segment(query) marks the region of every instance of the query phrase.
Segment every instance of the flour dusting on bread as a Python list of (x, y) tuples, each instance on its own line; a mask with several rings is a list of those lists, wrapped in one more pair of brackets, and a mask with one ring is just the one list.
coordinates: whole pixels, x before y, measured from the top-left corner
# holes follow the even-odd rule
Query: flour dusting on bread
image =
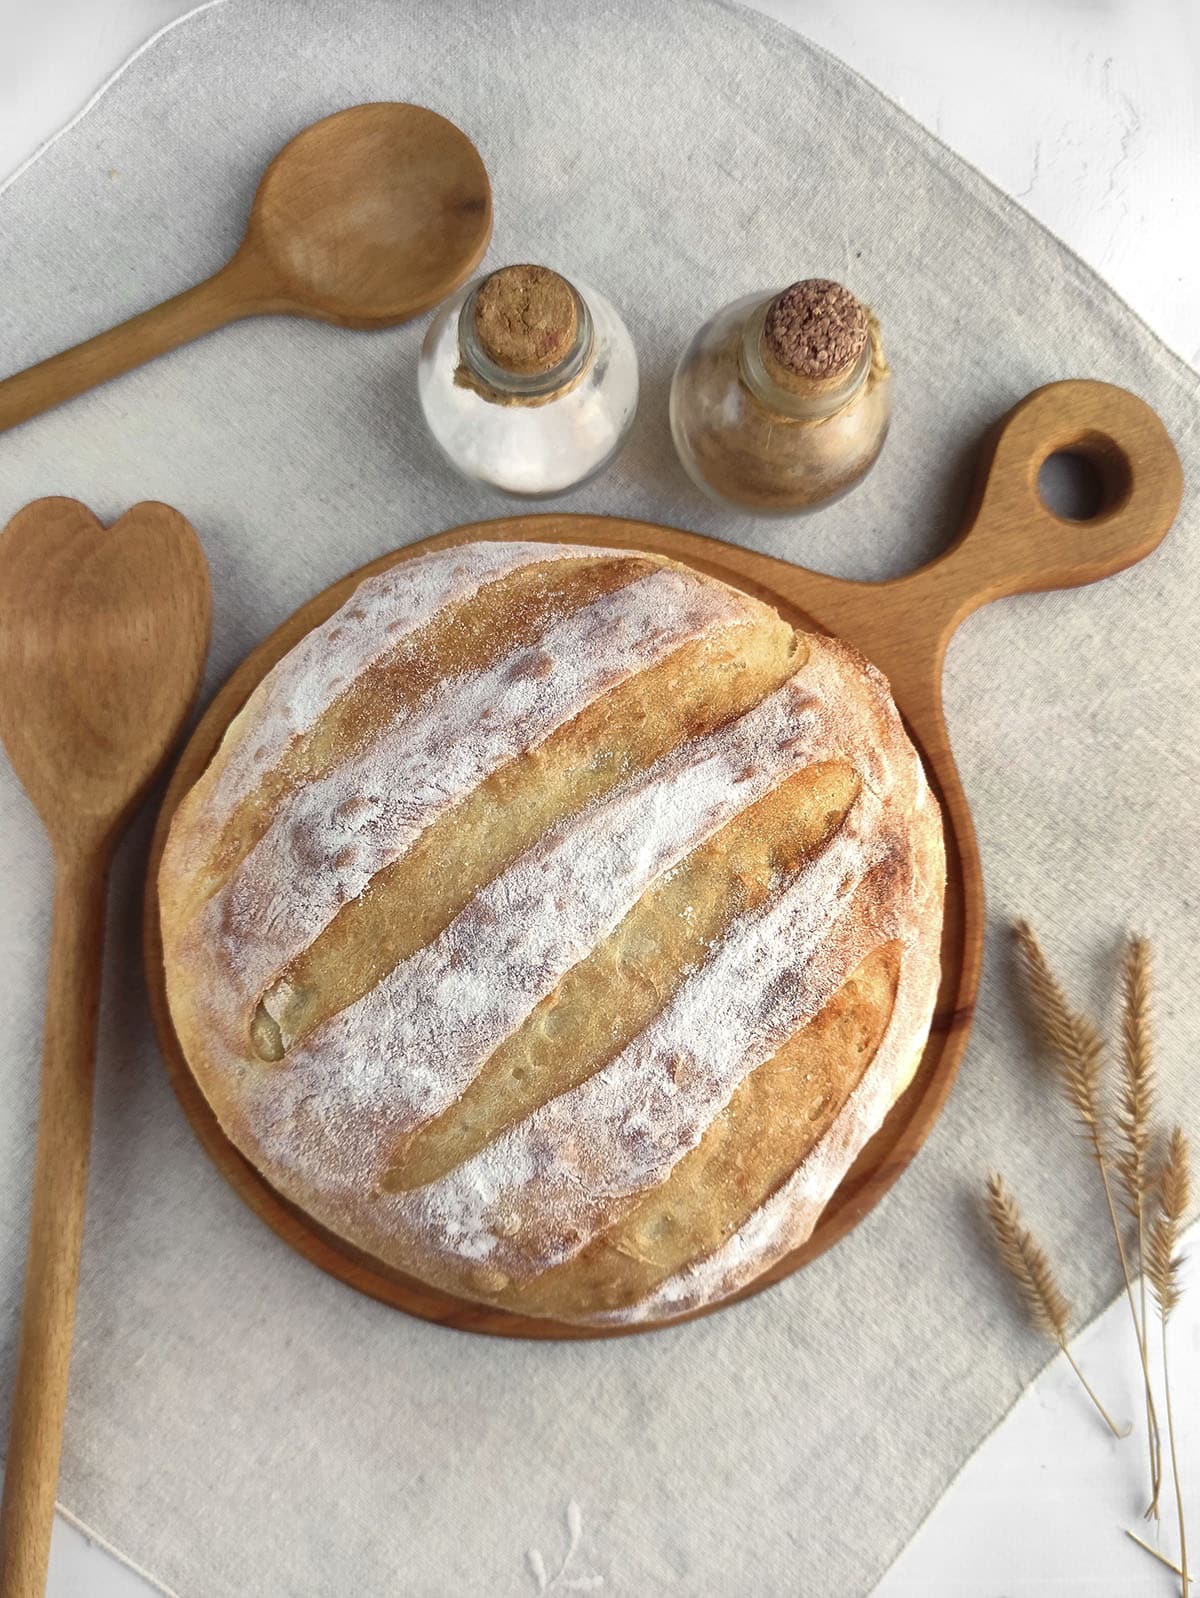
[(607, 553), (589, 547), (519, 542), (493, 542), (436, 550), (361, 582), (348, 602), (327, 621), (309, 632), (260, 683), (247, 707), (255, 725), (255, 737), (238, 741), (207, 801), (212, 818), (226, 817), (280, 758), (296, 737), (311, 726), (369, 669), (441, 612), (477, 594), (486, 585), (525, 567)]
[[(229, 1135), (277, 1188), (360, 1248), (449, 1290), (520, 1310), (523, 1292), (560, 1277), (567, 1285), (559, 1314), (595, 1323), (679, 1315), (735, 1291), (808, 1237), (832, 1191), (910, 1078), (928, 1029), (936, 990), (944, 862), (939, 812), (882, 677), (840, 641), (789, 635), (770, 609), (714, 580), (657, 558), (579, 546), (478, 544), (402, 562), (368, 583), (264, 679), (210, 771), (179, 809), (159, 874), (169, 1001), (188, 1060)], [(468, 606), (486, 634), (489, 583), (530, 581), (547, 560), (576, 560), (583, 585), (591, 562), (629, 561), (625, 584), (548, 618), (535, 640), (470, 655), (325, 768), (262, 799), (262, 777), (403, 638), (419, 651), (423, 630), (453, 606)], [(748, 1205), (688, 1157), (725, 1137), (725, 1114), (741, 1086), (839, 998), (865, 961), (893, 948), (897, 973), (871, 1059), (854, 1054), (855, 1011), (812, 1059), (813, 1126), (768, 1127), (765, 1140), (797, 1151), (782, 1181)], [(628, 1290), (595, 1282), (595, 1251), (649, 1195), (676, 1194), (689, 1226)], [(643, 981), (636, 960), (649, 903), (702, 853), (704, 891), (748, 899), (699, 942), (658, 923)], [(389, 916), (433, 929), (366, 984), (339, 966), (340, 916), (368, 902), (382, 936)], [(405, 902), (399, 887), (362, 897), (492, 776), (527, 761), (456, 843), (452, 825), (417, 886), (430, 904)], [(294, 1033), (292, 965), (317, 946), (332, 980), (354, 993)], [(723, 839), (759, 805), (788, 804), (794, 783), (808, 847), (796, 859), (767, 821), (726, 856)], [(605, 710), (586, 758), (617, 773), (593, 798), (570, 780), (570, 727), (593, 707)], [(234, 812), (261, 816), (254, 842), (197, 898), (222, 829)], [(438, 1138), (438, 1175), (396, 1185), (397, 1151)], [(518, 849), (524, 792), (548, 784), (547, 824)], [(570, 980), (578, 986), (561, 1028), (571, 1058), (555, 1056), (554, 1004)], [(255, 1019), (266, 1016), (279, 1042), (271, 1058), (254, 1046)], [(827, 768), (853, 777), (841, 800), (811, 775)], [(485, 1074), (504, 1049), (514, 1060), (502, 1093)], [(742, 1152), (751, 1191), (768, 1148)], [(630, 692), (655, 672), (660, 695)], [(637, 990), (634, 1025), (618, 995)]]
[(437, 818), (508, 760), (537, 746), (596, 699), (705, 631), (736, 621), (741, 605), (733, 594), (688, 583), (668, 569), (637, 580), (563, 618), (548, 629), (536, 645), (520, 647), (485, 669), (450, 679), (409, 715), (393, 723), (366, 751), (292, 792), (267, 831), (210, 903), (210, 936), (225, 942), (231, 969), (239, 974), (245, 995), (262, 993), (278, 970), (312, 943), (345, 903), (355, 898)]
[[(500, 1044), (628, 912), (652, 883), (763, 793), (812, 761), (817, 718), (808, 690), (792, 682), (730, 725), (679, 747), (623, 786), (565, 821), (477, 894), (443, 934), (393, 969), (376, 987), (296, 1045), (283, 1029), (289, 1069), (276, 1097), (307, 1101), (310, 1115), (344, 1121), (350, 1104), (370, 1112), (373, 1126), (386, 1116), (396, 1134), (410, 1130), (454, 1102)], [(355, 1067), (365, 1057), (374, 1067), (364, 1080)], [(296, 1160), (301, 1151), (282, 1149), (279, 1158)]]

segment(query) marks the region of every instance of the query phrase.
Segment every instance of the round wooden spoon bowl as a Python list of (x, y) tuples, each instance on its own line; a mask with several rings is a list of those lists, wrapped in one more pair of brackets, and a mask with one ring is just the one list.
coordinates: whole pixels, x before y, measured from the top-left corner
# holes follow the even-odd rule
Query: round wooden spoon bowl
[(455, 125), (431, 111), (413, 105), (384, 103), (352, 107), (312, 125), (291, 141), (269, 166), (258, 189), (242, 251), (264, 279), (273, 271), (296, 311), (349, 327), (368, 328), (397, 324), (431, 308), (462, 282), (483, 257), (491, 231), (491, 200), (487, 173), (475, 147)]
[(491, 234), (491, 194), (486, 170), (474, 145), (453, 123), (425, 108), (398, 102), (350, 107), (313, 124), (291, 140), (270, 164), (257, 191), (244, 239), (231, 260), (213, 276), (149, 311), (0, 383), (0, 431), (13, 427), (166, 351), (239, 318), (266, 313), (301, 315), (351, 328), (372, 329), (398, 324), (428, 309), (462, 285), (483, 257)]

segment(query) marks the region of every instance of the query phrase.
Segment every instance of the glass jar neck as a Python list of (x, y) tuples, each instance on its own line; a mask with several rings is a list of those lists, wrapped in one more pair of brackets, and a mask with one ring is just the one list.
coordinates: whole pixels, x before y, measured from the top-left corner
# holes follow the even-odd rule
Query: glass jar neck
[(461, 361), (485, 399), (490, 391), (496, 398), (509, 402), (543, 400), (574, 385), (586, 370), (592, 360), (594, 339), (592, 318), (586, 302), (572, 284), (568, 286), (575, 301), (576, 329), (572, 344), (562, 359), (546, 371), (532, 374), (515, 373), (495, 363), (484, 350), (476, 333), (475, 310), (480, 284), (471, 289), (461, 307), (458, 319), (458, 342)]
[(758, 304), (745, 319), (739, 353), (739, 371), (743, 383), (764, 406), (773, 411), (796, 418), (814, 420), (829, 417), (846, 405), (864, 386), (870, 373), (872, 360), (871, 343), (867, 340), (861, 353), (842, 381), (814, 382), (810, 389), (785, 389), (772, 377), (763, 359), (762, 344), (765, 322), (775, 297), (770, 297)]

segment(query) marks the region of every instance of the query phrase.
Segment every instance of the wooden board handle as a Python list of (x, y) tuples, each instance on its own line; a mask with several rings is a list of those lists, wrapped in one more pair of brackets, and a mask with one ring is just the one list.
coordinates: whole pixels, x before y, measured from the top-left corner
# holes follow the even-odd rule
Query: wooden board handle
[(0, 1598), (40, 1598), (45, 1586), (69, 1374), (77, 1280), (83, 1228), (91, 1125), (95, 1046), (102, 954), (107, 863), (103, 857), (59, 864), (54, 899), (38, 1131), (24, 1303), (0, 1523)]
[(268, 306), (256, 304), (250, 293), (255, 282), (242, 256), (235, 256), (227, 266), (205, 281), (99, 335), (0, 382), (0, 432), (16, 426), (80, 394), (231, 321)]
[[(1175, 519), (1182, 493), (1182, 468), (1162, 421), (1146, 403), (1121, 388), (1093, 380), (1070, 380), (1045, 385), (1017, 404), (988, 435), (981, 453), (974, 490), (958, 537), (940, 557), (916, 571), (888, 582), (864, 583), (831, 577), (758, 556), (762, 576), (828, 630), (854, 643), (885, 672), (911, 720), (926, 734), (941, 718), (940, 681), (945, 649), (958, 623), (981, 605), (1008, 594), (1083, 585), (1125, 569), (1155, 550)], [(1042, 502), (1037, 484), (1043, 462), (1058, 451), (1081, 455), (1096, 469), (1103, 495), (1098, 515), (1079, 522), (1058, 515)]]
[[(1070, 380), (1043, 386), (1018, 404), (992, 432), (981, 455), (975, 494), (959, 538), (940, 560), (914, 574), (911, 581), (954, 598), (957, 618), (984, 603), (1009, 594), (1083, 585), (1123, 570), (1151, 553), (1166, 535), (1177, 513), (1182, 493), (1182, 467), (1161, 419), (1145, 402), (1123, 389), (1099, 381)], [(1061, 452), (1081, 456), (1097, 473), (1102, 498), (1096, 514), (1082, 521), (1060, 516), (1046, 505), (1039, 494), (1039, 473), (1047, 458)]]

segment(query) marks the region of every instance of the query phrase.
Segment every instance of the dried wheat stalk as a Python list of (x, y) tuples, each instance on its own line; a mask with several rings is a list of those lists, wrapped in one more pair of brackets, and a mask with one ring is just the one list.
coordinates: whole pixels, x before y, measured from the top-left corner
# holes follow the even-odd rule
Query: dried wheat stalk
[(1108, 1144), (1101, 1092), (1101, 1072), (1104, 1050), (1099, 1032), (1087, 1016), (1073, 1010), (1048, 964), (1034, 932), (1027, 922), (1019, 921), (1015, 930), (1033, 1004), (1043, 1033), (1057, 1060), (1062, 1088), (1076, 1114), (1083, 1136), (1100, 1174), (1120, 1262), (1143, 1375), (1152, 1493), (1150, 1512), (1156, 1514), (1161, 1473), (1161, 1443), (1148, 1363), (1146, 1329), (1135, 1302), (1132, 1277), (1108, 1169)]
[(1190, 1202), (1190, 1151), (1188, 1139), (1178, 1125), (1173, 1131), (1158, 1179), (1156, 1194), (1158, 1209), (1151, 1226), (1147, 1249), (1147, 1269), (1163, 1323), (1167, 1320), (1177, 1305), (1180, 1297), (1179, 1275), (1183, 1257), (1178, 1252), (1179, 1233)]
[(1126, 1206), (1138, 1227), (1139, 1251), (1143, 1247), (1144, 1207), (1146, 1191), (1146, 1158), (1154, 1099), (1154, 1071), (1149, 1011), (1150, 999), (1150, 947), (1146, 939), (1134, 936), (1129, 939), (1124, 967), (1121, 1066), (1121, 1096), (1117, 1116), (1118, 1137), (1117, 1168), (1122, 1182)]
[(1120, 1437), (1128, 1434), (1128, 1426), (1122, 1431), (1113, 1420), (1087, 1381), (1070, 1352), (1067, 1341), (1070, 1306), (1058, 1285), (1046, 1255), (1023, 1223), (1018, 1207), (1000, 1175), (992, 1172), (987, 1179), (987, 1207), (1002, 1262), (1014, 1281), (1035, 1328), (1054, 1339), (1066, 1357), (1088, 1395), (1114, 1435)]
[(1179, 1522), (1181, 1587), (1186, 1598), (1189, 1577), (1183, 1503), (1180, 1482), (1168, 1360), (1167, 1326), (1171, 1314), (1179, 1301), (1182, 1257), (1179, 1251), (1179, 1235), (1190, 1201), (1190, 1154), (1188, 1140), (1178, 1125), (1172, 1133), (1157, 1185), (1157, 1211), (1150, 1229), (1147, 1248), (1146, 1267), (1159, 1309), (1164, 1383), (1171, 1463)]
[(1104, 1165), (1104, 1134), (1100, 1095), (1100, 1073), (1104, 1050), (1099, 1033), (1088, 1017), (1071, 1009), (1061, 986), (1048, 965), (1035, 933), (1027, 922), (1019, 921), (1014, 928), (1039, 1025), (1058, 1062), (1063, 1089), (1080, 1121), (1080, 1128), (1098, 1163)]
[[(1116, 1118), (1117, 1130), (1116, 1162), (1126, 1207), (1135, 1223), (1142, 1343), (1148, 1342), (1145, 1216), (1147, 1177), (1147, 1153), (1154, 1100), (1153, 1052), (1150, 1024), (1150, 946), (1143, 937), (1130, 937), (1124, 966), (1121, 1041), (1121, 1092)], [(1151, 1430), (1152, 1395), (1147, 1389), (1147, 1421), (1151, 1439), (1151, 1500), (1146, 1512), (1147, 1518), (1158, 1516), (1162, 1477), (1162, 1447), (1156, 1424)]]

